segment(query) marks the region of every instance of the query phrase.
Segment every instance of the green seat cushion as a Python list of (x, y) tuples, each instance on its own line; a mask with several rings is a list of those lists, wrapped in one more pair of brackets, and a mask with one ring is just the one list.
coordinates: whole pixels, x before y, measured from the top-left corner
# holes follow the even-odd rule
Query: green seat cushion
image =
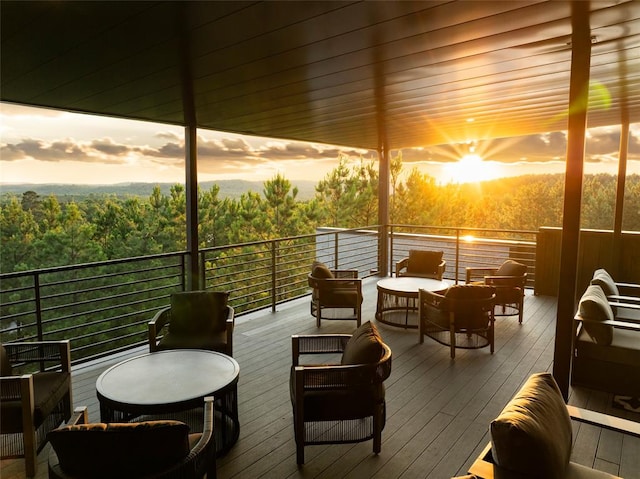
[(225, 331), (226, 325), (228, 292), (193, 291), (175, 293), (171, 295), (171, 318), (169, 324), (169, 332), (180, 336), (184, 335), (205, 334), (216, 331)]
[(560, 391), (552, 375), (548, 373), (539, 373), (531, 376), (522, 388), (506, 406), (498, 417), (492, 421), (490, 428), (493, 458), (502, 471), (509, 472), (503, 477), (524, 477), (552, 479), (566, 478), (565, 473), (569, 463), (572, 444), (572, 430), (570, 418)]
[(619, 295), (619, 290), (613, 279), (605, 269), (597, 269), (594, 273), (591, 282), (592, 285), (597, 285), (601, 287), (604, 292), (606, 296)]
[(590, 320), (583, 322), (583, 326), (586, 332), (600, 345), (610, 345), (612, 341), (613, 333), (611, 326), (599, 324), (596, 322), (614, 319), (614, 313), (608, 302), (606, 295), (600, 286), (596, 285), (589, 285), (580, 300), (578, 310), (581, 317)]
[(341, 364), (345, 365), (352, 364), (364, 364), (377, 363), (382, 357), (384, 353), (384, 349), (382, 345), (382, 340), (374, 324), (368, 321), (358, 327), (345, 346), (342, 357)]
[(512, 260), (506, 260), (498, 269), (496, 273), (497, 276), (521, 276), (525, 274), (528, 266)]
[(180, 421), (148, 421), (139, 423), (102, 423), (65, 426), (49, 432), (48, 438), (58, 457), (61, 469), (67, 473), (81, 477), (104, 478), (129, 478), (152, 475), (182, 461), (189, 453), (189, 427)]
[(409, 250), (409, 259), (407, 265), (407, 274), (436, 274), (443, 257), (443, 251)]

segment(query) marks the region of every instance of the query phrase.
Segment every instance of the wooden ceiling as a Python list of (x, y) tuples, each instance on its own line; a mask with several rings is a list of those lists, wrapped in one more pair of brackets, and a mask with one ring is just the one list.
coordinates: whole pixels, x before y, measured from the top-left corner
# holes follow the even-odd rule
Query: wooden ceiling
[[(376, 1), (354, 2), (308, 1), (115, 2), (75, 1), (15, 2), (1, 1), (0, 99), (7, 102), (173, 124), (186, 124), (193, 117), (199, 128), (376, 149), (383, 131), (392, 149), (497, 137), (506, 137), (566, 129), (571, 65), (571, 1)], [(589, 3), (592, 41), (591, 84), (588, 127), (619, 124), (626, 114), (631, 122), (640, 121), (640, 1), (599, 0)]]

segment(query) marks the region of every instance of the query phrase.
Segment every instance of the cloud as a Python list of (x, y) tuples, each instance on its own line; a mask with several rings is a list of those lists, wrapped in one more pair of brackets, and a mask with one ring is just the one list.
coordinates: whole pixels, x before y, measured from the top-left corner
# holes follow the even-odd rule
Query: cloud
[[(484, 159), (508, 164), (513, 163), (543, 163), (553, 161), (565, 161), (567, 146), (567, 137), (565, 132), (553, 132), (543, 134), (509, 138), (503, 138), (479, 141), (473, 145), (467, 144), (439, 145), (421, 148), (402, 149), (403, 162), (407, 164), (419, 162), (425, 162), (448, 163), (454, 161), (471, 152), (469, 147), (474, 146), (474, 153), (479, 155)], [(618, 129), (604, 128), (590, 129), (586, 144), (585, 162), (605, 162), (617, 161), (619, 154), (620, 133)], [(629, 138), (628, 161), (640, 161), (640, 129), (632, 128)]]
[(50, 143), (39, 140), (29, 138), (21, 141), (15, 144), (2, 144), (1, 151), (3, 160), (16, 160), (28, 158), (34, 158), (43, 161), (51, 161), (55, 162), (65, 160), (71, 160), (86, 159), (86, 154), (82, 147), (70, 139), (61, 140)]

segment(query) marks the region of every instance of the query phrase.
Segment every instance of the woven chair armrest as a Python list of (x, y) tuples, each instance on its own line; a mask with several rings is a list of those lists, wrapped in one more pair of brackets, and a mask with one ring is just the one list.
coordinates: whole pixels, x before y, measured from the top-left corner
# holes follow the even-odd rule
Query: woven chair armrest
[(303, 390), (321, 390), (326, 391), (334, 389), (339, 390), (353, 387), (360, 384), (365, 385), (369, 385), (378, 382), (377, 368), (377, 364), (341, 365), (307, 365), (295, 367), (296, 375), (300, 374), (302, 378)]
[(291, 337), (292, 341), (292, 364), (296, 367), (299, 363), (299, 357), (304, 354), (341, 354), (344, 350), (346, 344), (352, 335), (344, 334), (319, 334), (317, 335), (294, 335)]
[(233, 307), (229, 306), (227, 306), (227, 317), (226, 321), (227, 327), (231, 326), (231, 330), (232, 332), (235, 325), (235, 311)]
[(419, 305), (422, 307), (428, 307), (437, 308), (440, 303), (444, 298), (444, 295), (434, 292), (422, 289), (419, 289)]
[(194, 446), (187, 457), (194, 457), (199, 454), (207, 448), (209, 443), (212, 442), (214, 431), (214, 399), (211, 395), (204, 398), (204, 411), (202, 435), (198, 442)]
[(153, 324), (158, 332), (165, 326), (168, 324), (171, 318), (171, 310), (170, 305), (159, 310), (148, 323), (149, 325)]
[(332, 291), (341, 289), (344, 290), (352, 290), (361, 291), (362, 287), (362, 280), (357, 278), (316, 278), (309, 276), (308, 280), (311, 287), (318, 290), (327, 290)]
[(526, 280), (526, 273), (521, 276), (506, 276), (490, 275), (484, 276), (484, 284), (492, 286), (499, 288), (500, 287), (524, 287)]
[(480, 267), (466, 267), (466, 281), (467, 283), (471, 282), (474, 278), (483, 278), (487, 276), (495, 275), (497, 271), (497, 268)]
[(171, 309), (169, 305), (167, 307), (160, 309), (148, 323), (148, 341), (150, 352), (156, 351), (158, 347), (158, 340), (162, 335), (163, 328), (170, 322), (171, 316)]
[(32, 382), (32, 374), (23, 374), (25, 375), (3, 376), (2, 379), (2, 386), (0, 396), (0, 402), (13, 401), (21, 401), (27, 391), (33, 388), (32, 383), (30, 386), (28, 382)]
[(72, 415), (65, 425), (71, 425), (88, 424), (88, 406), (77, 406), (74, 410)]
[(404, 269), (406, 269), (408, 265), (409, 259), (410, 258), (407, 257), (403, 258), (397, 262), (396, 261), (396, 266), (395, 270), (396, 276)]
[[(3, 344), (7, 353), (7, 357), (13, 368), (18, 368), (22, 365), (32, 363), (55, 363), (55, 369), (59, 368), (65, 372), (70, 372), (71, 368), (70, 347), (70, 340), (63, 340), (59, 341), (38, 341), (7, 343)], [(54, 368), (45, 364), (45, 369), (49, 370)]]
[(354, 269), (333, 269), (335, 270), (331, 270), (331, 271), (335, 277), (335, 279), (345, 279), (343, 278), (357, 279), (359, 274), (358, 270)]

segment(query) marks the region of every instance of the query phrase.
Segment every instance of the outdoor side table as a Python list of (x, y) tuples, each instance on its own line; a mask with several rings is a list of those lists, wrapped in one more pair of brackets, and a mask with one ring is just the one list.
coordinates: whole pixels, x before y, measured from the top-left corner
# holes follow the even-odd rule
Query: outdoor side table
[(403, 276), (382, 279), (377, 282), (377, 289), (378, 293), (377, 302), (377, 306), (375, 316), (376, 320), (389, 325), (415, 329), (418, 327), (417, 320), (417, 303), (419, 288), (433, 292), (440, 292), (446, 290), (450, 285), (444, 281), (426, 278)]
[(121, 362), (104, 371), (97, 380), (96, 389), (102, 422), (125, 422), (161, 418), (174, 418), (197, 425), (197, 420), (183, 419), (179, 414), (197, 412), (202, 407), (204, 396), (215, 397), (215, 421), (216, 451), (218, 456), (224, 455), (237, 441), (239, 434), (239, 425), (237, 401), (237, 385), (239, 374), (239, 365), (233, 358), (215, 351), (188, 349), (176, 349), (144, 354)]

